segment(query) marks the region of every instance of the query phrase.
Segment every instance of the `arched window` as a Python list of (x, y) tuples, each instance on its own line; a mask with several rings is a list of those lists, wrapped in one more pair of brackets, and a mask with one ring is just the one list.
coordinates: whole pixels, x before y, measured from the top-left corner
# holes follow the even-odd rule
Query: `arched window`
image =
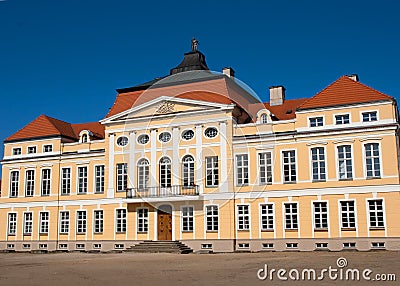
[(162, 157), (159, 162), (160, 172), (159, 178), (160, 186), (163, 187), (171, 187), (171, 160), (167, 157)]
[(138, 165), (138, 188), (140, 192), (140, 189), (145, 189), (148, 187), (149, 179), (149, 162), (148, 160), (143, 158), (144, 159), (139, 160)]
[(190, 155), (186, 155), (182, 160), (182, 178), (183, 186), (194, 186), (194, 158)]
[(87, 143), (88, 141), (88, 135), (87, 134), (83, 134), (81, 138), (81, 142), (83, 143)]
[(261, 123), (264, 124), (268, 123), (268, 118), (267, 113), (266, 115), (265, 113), (261, 115)]

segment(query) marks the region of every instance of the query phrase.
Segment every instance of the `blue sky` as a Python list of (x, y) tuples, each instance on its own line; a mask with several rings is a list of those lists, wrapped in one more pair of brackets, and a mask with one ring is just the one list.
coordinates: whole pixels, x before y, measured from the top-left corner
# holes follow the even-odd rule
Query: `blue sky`
[(340, 0), (330, 1), (208, 1), (131, 1), (115, 0), (111, 1), (77, 0), (62, 1), (46, 0), (0, 0), (0, 88), (2, 121), (0, 135), (3, 140), (41, 114), (45, 114), (73, 123), (101, 120), (112, 105), (116, 95), (115, 89), (135, 85), (166, 74), (182, 60), (183, 53), (190, 50), (190, 40), (194, 35), (200, 40), (199, 49), (205, 54), (209, 68), (218, 71), (225, 66), (232, 66), (236, 71), (236, 76), (253, 88), (260, 97), (267, 101), (268, 87), (272, 85), (285, 85), (288, 98), (310, 97), (342, 75), (356, 73), (360, 75), (360, 81), (394, 97), (400, 96), (400, 46), (400, 1), (344, 1)]

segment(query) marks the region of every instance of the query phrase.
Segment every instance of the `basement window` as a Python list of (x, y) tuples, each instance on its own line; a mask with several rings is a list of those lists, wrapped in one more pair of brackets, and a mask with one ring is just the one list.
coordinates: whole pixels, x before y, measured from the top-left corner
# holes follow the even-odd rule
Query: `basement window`
[(30, 249), (31, 245), (29, 244), (23, 244), (23, 249)]
[(385, 249), (385, 242), (372, 242), (371, 245), (372, 248), (375, 249)]
[(345, 242), (347, 243), (343, 243), (343, 248), (347, 249), (351, 249), (356, 247), (356, 243), (354, 242)]
[(249, 243), (239, 243), (238, 245), (238, 249), (249, 249), (250, 245), (249, 247)]
[(274, 248), (274, 244), (272, 243), (263, 243), (262, 246), (263, 249), (273, 249)]
[(101, 249), (102, 245), (100, 244), (93, 244), (93, 249)]
[(85, 249), (85, 244), (76, 244), (76, 249), (81, 250)]
[(286, 243), (286, 248), (289, 249), (298, 249), (298, 243)]
[(316, 249), (320, 250), (324, 250), (328, 249), (328, 243), (316, 243), (315, 245)]
[(59, 249), (67, 249), (68, 248), (67, 244), (59, 244)]
[(39, 244), (39, 249), (44, 250), (42, 249), (47, 249), (48, 245), (46, 244)]
[(13, 244), (7, 244), (7, 249), (14, 249), (15, 247), (15, 245)]
[(114, 247), (116, 249), (124, 249), (124, 244), (115, 244)]
[(212, 244), (201, 244), (201, 248), (204, 249), (212, 249)]

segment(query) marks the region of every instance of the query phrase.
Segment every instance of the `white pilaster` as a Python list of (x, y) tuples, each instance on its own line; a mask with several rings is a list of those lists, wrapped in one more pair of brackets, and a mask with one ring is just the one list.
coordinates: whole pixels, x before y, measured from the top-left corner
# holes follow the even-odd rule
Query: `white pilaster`
[(108, 174), (108, 183), (107, 194), (107, 198), (114, 198), (114, 153), (115, 139), (115, 135), (114, 133), (110, 133), (109, 136), (109, 155)]
[(180, 176), (181, 178), (179, 171), (180, 162), (179, 157), (179, 140), (180, 142), (179, 134), (179, 130), (178, 126), (173, 128), (172, 137), (173, 150), (172, 165), (172, 185), (180, 185)]
[(135, 152), (136, 138), (136, 134), (135, 132), (131, 132), (129, 135), (129, 160), (128, 173), (129, 171), (128, 180), (128, 188), (133, 188), (135, 185), (135, 158)]
[(227, 127), (226, 122), (221, 122), (220, 125), (220, 168), (221, 172), (220, 183), (220, 192), (228, 192), (228, 178), (227, 171), (228, 167), (227, 154)]
[(203, 166), (202, 161), (203, 163), (202, 152), (202, 137), (203, 139), (202, 132), (202, 125), (198, 125), (194, 128), (196, 128), (196, 154), (195, 163), (196, 163), (195, 170), (195, 184), (199, 186), (199, 191), (201, 195), (203, 192)]
[(150, 186), (153, 187), (157, 186), (157, 155), (157, 149), (156, 151), (157, 143), (157, 131), (156, 129), (152, 129), (151, 132), (151, 153), (150, 172)]

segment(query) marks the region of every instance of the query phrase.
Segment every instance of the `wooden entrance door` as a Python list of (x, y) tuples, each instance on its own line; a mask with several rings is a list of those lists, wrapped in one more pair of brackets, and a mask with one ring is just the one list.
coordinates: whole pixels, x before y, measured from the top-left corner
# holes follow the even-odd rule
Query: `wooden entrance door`
[(160, 210), (158, 210), (158, 240), (172, 240), (172, 214), (167, 213)]

